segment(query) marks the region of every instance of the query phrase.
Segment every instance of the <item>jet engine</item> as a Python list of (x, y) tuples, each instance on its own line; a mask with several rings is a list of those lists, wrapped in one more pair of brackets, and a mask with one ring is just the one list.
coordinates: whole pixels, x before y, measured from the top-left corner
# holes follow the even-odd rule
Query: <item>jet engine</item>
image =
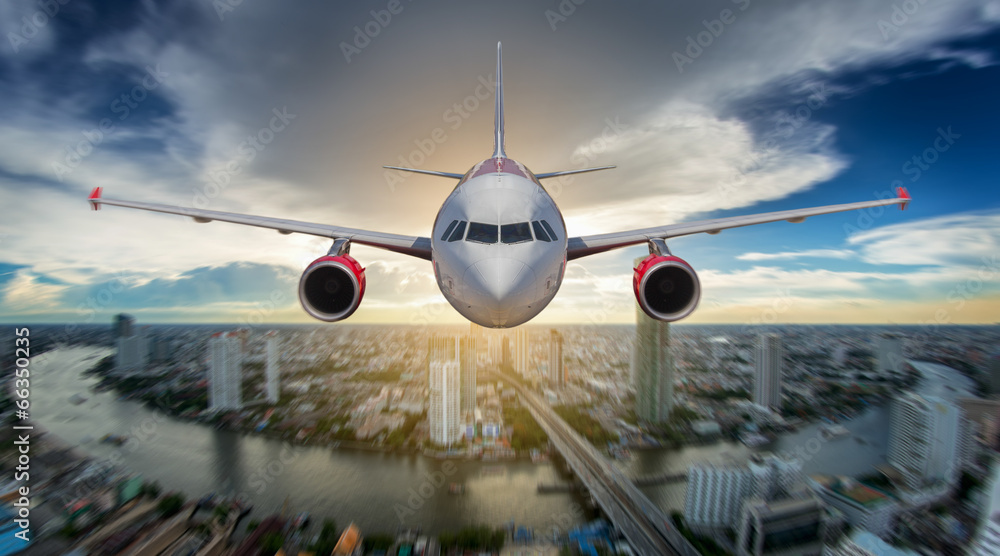
[(634, 270), (633, 287), (636, 298), (643, 311), (652, 318), (663, 321), (672, 322), (685, 318), (695, 310), (700, 298), (700, 282), (694, 270), (686, 261), (671, 255), (649, 254)]
[(312, 262), (305, 270), (300, 280), (299, 289), (300, 302), (308, 314), (322, 321), (333, 322), (345, 319), (355, 312), (362, 300), (365, 289), (365, 270), (354, 258), (347, 254), (335, 256), (324, 256)]

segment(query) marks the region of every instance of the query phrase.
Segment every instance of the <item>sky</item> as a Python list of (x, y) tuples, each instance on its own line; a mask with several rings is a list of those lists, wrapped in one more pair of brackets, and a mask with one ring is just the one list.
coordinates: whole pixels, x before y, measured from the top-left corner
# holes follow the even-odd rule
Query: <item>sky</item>
[[(801, 224), (777, 223), (673, 239), (668, 245), (700, 274), (703, 296), (689, 323), (995, 323), (1000, 309), (1000, 212), (997, 91), (1000, 87), (1000, 0), (685, 1), (677, 2), (375, 0), (366, 2), (199, 0), (113, 2), (5, 0), (0, 15), (0, 322), (108, 323), (121, 311), (144, 322), (311, 322), (296, 298), (302, 269), (330, 248), (327, 239), (110, 207), (93, 213), (85, 199), (94, 186), (110, 197), (263, 215), (426, 237), (453, 180), (386, 172), (383, 163), (462, 173), (492, 152), (495, 44), (503, 41), (507, 154), (538, 173), (615, 163), (617, 169), (545, 182), (574, 236), (702, 219), (886, 198), (901, 184), (915, 199), (904, 212), (895, 207), (814, 217)], [(368, 270), (364, 302), (348, 323), (464, 323), (444, 299), (426, 261), (356, 245), (351, 252)], [(531, 324), (635, 322), (631, 261), (648, 251), (641, 245), (570, 262), (560, 293)]]

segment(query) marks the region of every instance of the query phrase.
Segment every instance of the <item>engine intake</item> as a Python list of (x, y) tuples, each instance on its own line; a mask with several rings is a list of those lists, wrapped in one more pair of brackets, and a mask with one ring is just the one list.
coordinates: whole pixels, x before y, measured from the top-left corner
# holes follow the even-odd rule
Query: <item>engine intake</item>
[(300, 302), (305, 310), (313, 317), (326, 322), (333, 322), (345, 319), (352, 315), (360, 305), (365, 289), (365, 269), (352, 257), (346, 254), (338, 256), (324, 256), (312, 262), (305, 270), (300, 280), (299, 289)]
[(651, 254), (640, 262), (634, 270), (633, 287), (637, 301), (644, 312), (652, 318), (663, 321), (672, 322), (685, 318), (695, 310), (700, 298), (700, 282), (693, 268), (685, 261), (677, 257)]

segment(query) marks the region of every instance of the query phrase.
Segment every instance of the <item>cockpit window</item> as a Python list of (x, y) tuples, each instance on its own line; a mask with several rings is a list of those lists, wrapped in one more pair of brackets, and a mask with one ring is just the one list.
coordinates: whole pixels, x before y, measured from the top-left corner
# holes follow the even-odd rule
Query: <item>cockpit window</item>
[(523, 242), (532, 241), (532, 237), (530, 227), (528, 222), (520, 222), (522, 223), (508, 224), (501, 225), (500, 229), (501, 241), (506, 244), (510, 244)]
[(467, 222), (463, 221), (460, 221), (457, 226), (448, 239), (448, 242), (460, 241), (464, 236)]
[(557, 236), (556, 234), (551, 227), (545, 220), (541, 220), (541, 223), (545, 229), (548, 233), (548, 234), (553, 241), (557, 240)]
[(498, 226), (494, 224), (489, 224), (474, 222), (469, 223), (469, 231), (466, 240), (482, 243), (493, 244), (497, 243), (498, 239)]
[(458, 223), (458, 221), (457, 220), (453, 220), (448, 226), (446, 230), (442, 236), (441, 239), (443, 241), (447, 240), (449, 236), (455, 227)]
[(539, 221), (533, 221), (532, 224), (536, 239), (547, 242), (552, 241), (542, 227)]

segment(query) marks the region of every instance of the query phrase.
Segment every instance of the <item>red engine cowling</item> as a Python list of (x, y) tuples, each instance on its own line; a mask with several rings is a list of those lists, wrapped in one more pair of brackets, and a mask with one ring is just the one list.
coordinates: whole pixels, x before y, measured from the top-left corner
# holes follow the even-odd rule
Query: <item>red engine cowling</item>
[(644, 312), (652, 318), (663, 321), (671, 322), (683, 319), (694, 311), (700, 299), (700, 283), (696, 273), (686, 261), (674, 256), (660, 256), (651, 254), (634, 269), (633, 287), (637, 301)]
[(300, 280), (299, 289), (300, 302), (308, 314), (322, 321), (333, 322), (345, 319), (355, 312), (362, 300), (365, 289), (365, 269), (349, 254), (339, 256), (324, 256), (312, 262), (305, 270)]

